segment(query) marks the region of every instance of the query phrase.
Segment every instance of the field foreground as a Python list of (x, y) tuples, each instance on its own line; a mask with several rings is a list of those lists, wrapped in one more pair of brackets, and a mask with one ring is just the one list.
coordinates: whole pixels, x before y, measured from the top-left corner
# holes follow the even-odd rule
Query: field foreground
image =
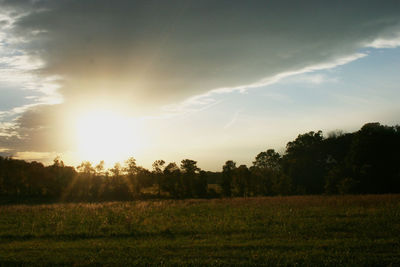
[(0, 206), (0, 265), (73, 265), (77, 266), (92, 265), (175, 265), (179, 264), (196, 265), (333, 265), (400, 265), (400, 195), (370, 195), (366, 196), (306, 196), (209, 200), (176, 200), (121, 202), (90, 204), (19, 205)]

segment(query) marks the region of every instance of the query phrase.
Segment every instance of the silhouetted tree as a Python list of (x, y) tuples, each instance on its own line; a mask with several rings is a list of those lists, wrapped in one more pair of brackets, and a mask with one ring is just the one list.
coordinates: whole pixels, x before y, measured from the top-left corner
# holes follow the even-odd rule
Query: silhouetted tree
[(279, 194), (280, 188), (283, 181), (279, 181), (284, 177), (281, 173), (281, 158), (280, 154), (276, 152), (272, 149), (268, 149), (267, 151), (259, 153), (256, 157), (251, 170), (253, 177), (254, 182), (254, 186), (252, 189), (255, 195), (268, 195)]
[(358, 191), (365, 193), (395, 193), (400, 192), (400, 162), (396, 152), (400, 150), (400, 134), (398, 126), (396, 127), (383, 126), (378, 123), (367, 123), (359, 131), (355, 133), (350, 150), (346, 159), (348, 167), (350, 168), (352, 173), (351, 177), (358, 185)]
[(239, 167), (234, 170), (232, 184), (233, 188), (232, 192), (234, 196), (245, 197), (249, 196), (251, 195), (251, 191), (250, 189), (252, 185), (251, 180), (251, 173), (247, 167), (246, 165), (240, 165)]
[(123, 166), (117, 164), (109, 170), (105, 170), (103, 161), (94, 167), (89, 161), (84, 161), (77, 168), (77, 173), (73, 167), (65, 166), (64, 162), (58, 157), (54, 159), (53, 164), (47, 167), (37, 161), (29, 162), (0, 156), (0, 201), (42, 200), (49, 201), (61, 200), (86, 201), (111, 200), (130, 200), (134, 198), (144, 197), (145, 188), (158, 185), (158, 197), (163, 192), (174, 198), (217, 196), (217, 191), (208, 190), (208, 183), (219, 183), (223, 196), (248, 196), (286, 194), (318, 194), (322, 193), (335, 194), (362, 193), (400, 193), (400, 163), (396, 152), (400, 150), (400, 126), (384, 126), (377, 123), (367, 123), (359, 131), (352, 133), (332, 132), (324, 139), (321, 131), (302, 134), (287, 144), (285, 153), (282, 157), (272, 149), (259, 153), (249, 170), (245, 164), (236, 168), (236, 163), (230, 160), (225, 163), (221, 172), (206, 172), (197, 167), (197, 162), (189, 159), (182, 160), (180, 168), (173, 162), (164, 167), (165, 161), (159, 160), (154, 162), (152, 173), (146, 169), (137, 165), (135, 158), (129, 158)]
[(193, 160), (187, 159), (185, 159), (181, 161), (181, 168), (182, 172), (181, 179), (181, 185), (182, 187), (180, 188), (181, 194), (184, 197), (192, 197), (193, 195), (194, 182), (198, 173), (201, 170), (196, 166), (197, 162)]
[(171, 197), (178, 198), (176, 197), (181, 197), (179, 188), (181, 188), (180, 183), (180, 179), (181, 173), (179, 167), (175, 164), (177, 163), (170, 163), (164, 168), (163, 175), (163, 180), (161, 184), (162, 186), (162, 190), (169, 193)]
[(124, 172), (124, 168), (122, 167), (120, 163), (115, 163), (114, 167), (110, 169), (111, 176), (107, 179), (110, 180), (109, 188), (110, 192), (109, 197), (110, 195), (111, 199), (118, 200), (127, 200), (131, 199), (132, 193), (130, 189), (128, 180)]
[(161, 194), (161, 184), (163, 172), (163, 167), (165, 163), (165, 161), (163, 160), (157, 160), (152, 164), (153, 170), (153, 174), (155, 177), (156, 182), (157, 180), (158, 190), (158, 196), (162, 195)]
[(230, 160), (226, 161), (223, 167), (222, 174), (222, 178), (220, 184), (222, 191), (223, 196), (230, 197), (232, 194), (232, 185), (233, 175), (236, 168), (236, 164), (234, 161)]
[(125, 165), (124, 170), (127, 176), (124, 180), (126, 185), (126, 186), (130, 192), (132, 192), (135, 197), (139, 197), (141, 190), (141, 185), (138, 180), (138, 176), (139, 168), (136, 163), (136, 160), (132, 157), (129, 158), (129, 159), (125, 161)]
[(51, 191), (52, 194), (54, 198), (60, 198), (63, 194), (65, 190), (72, 182), (76, 176), (77, 175), (73, 167), (65, 166), (63, 161), (59, 158), (61, 157), (56, 157), (53, 162), (53, 164), (46, 168), (49, 176), (53, 178), (53, 185)]
[(96, 174), (97, 175), (104, 175), (105, 168), (104, 167), (105, 163), (103, 160), (101, 161), (94, 167)]
[(199, 174), (196, 175), (194, 180), (193, 187), (194, 196), (199, 198), (203, 198), (207, 196), (207, 186), (208, 188), (207, 179), (207, 174), (206, 172), (201, 170)]
[(299, 135), (294, 141), (288, 143), (286, 147), (286, 152), (283, 158), (283, 167), (286, 175), (290, 177), (294, 187), (295, 193), (306, 194), (316, 194), (324, 192), (324, 178), (326, 174), (326, 163), (327, 157), (323, 149), (323, 137), (321, 131), (315, 132), (312, 131), (308, 133)]
[(83, 161), (77, 168), (78, 172), (88, 175), (92, 175), (96, 173), (95, 168), (93, 167), (91, 162), (87, 161)]
[[(149, 187), (153, 185), (153, 178), (151, 172), (144, 168), (140, 166), (138, 166), (136, 176), (136, 181), (137, 185), (140, 189)], [(139, 192), (140, 194), (140, 191)]]
[(280, 154), (274, 151), (276, 150), (273, 149), (268, 149), (267, 151), (259, 153), (256, 157), (254, 163), (253, 161), (253, 166), (259, 168), (263, 169), (280, 170), (281, 166), (280, 164), (281, 158)]

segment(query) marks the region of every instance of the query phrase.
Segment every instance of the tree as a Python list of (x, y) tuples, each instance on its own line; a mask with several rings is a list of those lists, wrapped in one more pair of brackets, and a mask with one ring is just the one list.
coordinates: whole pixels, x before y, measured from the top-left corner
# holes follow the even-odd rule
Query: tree
[(181, 179), (181, 186), (182, 186), (181, 190), (182, 196), (187, 197), (192, 197), (193, 195), (194, 180), (196, 179), (196, 176), (200, 170), (197, 166), (197, 162), (193, 160), (187, 159), (185, 159), (181, 161), (181, 168), (182, 172)]
[(137, 196), (140, 195), (142, 187), (143, 188), (145, 188), (151, 186), (153, 183), (151, 172), (144, 168), (138, 165), (135, 177), (134, 184), (135, 193)]
[(99, 175), (103, 175), (104, 173), (105, 168), (104, 167), (105, 163), (102, 159), (95, 167), (96, 174)]
[(400, 149), (400, 134), (398, 126), (396, 127), (383, 126), (378, 123), (367, 123), (354, 135), (350, 149), (346, 158), (347, 167), (351, 170), (351, 176), (358, 184), (358, 191), (364, 193), (396, 193), (400, 192), (400, 165), (397, 153)]
[(233, 185), (233, 195), (236, 196), (243, 197), (250, 196), (251, 180), (251, 174), (249, 170), (246, 165), (241, 165), (237, 168), (236, 168), (233, 174), (232, 187)]
[(206, 172), (201, 170), (200, 173), (195, 176), (195, 179), (193, 184), (193, 188), (194, 196), (199, 198), (203, 198), (206, 197), (207, 193), (207, 186), (208, 188), (207, 179), (207, 174)]
[(126, 168), (123, 168), (120, 163), (117, 162), (111, 170), (110, 168), (111, 176), (109, 179), (111, 181), (109, 185), (110, 195), (111, 198), (117, 200), (127, 200), (131, 199), (132, 189), (131, 184), (129, 183), (127, 178), (124, 172), (126, 172)]
[(77, 166), (78, 173), (77, 177), (73, 181), (73, 182), (70, 187), (71, 188), (70, 190), (69, 197), (73, 199), (74, 200), (82, 200), (80, 201), (89, 200), (91, 197), (91, 189), (92, 179), (96, 176), (96, 172), (94, 167), (93, 167), (91, 162), (87, 161), (83, 161), (79, 166)]
[(152, 164), (153, 170), (153, 174), (155, 177), (157, 182), (158, 188), (158, 195), (160, 198), (161, 192), (161, 188), (162, 174), (162, 170), (165, 163), (165, 161), (163, 160), (157, 160)]
[(95, 170), (91, 162), (87, 161), (83, 161), (77, 168), (78, 172), (88, 175), (92, 175), (95, 174)]
[(170, 163), (164, 168), (163, 175), (163, 181), (161, 182), (162, 188), (162, 190), (169, 193), (171, 197), (178, 198), (176, 197), (181, 197), (181, 193), (179, 189), (181, 188), (180, 183), (180, 179), (181, 173), (179, 167), (175, 164), (177, 163)]
[(61, 160), (60, 156), (56, 156), (58, 157), (54, 158), (52, 167), (53, 166), (55, 167), (59, 167), (61, 168), (65, 166), (63, 161)]
[(47, 167), (45, 171), (53, 179), (51, 193), (55, 198), (57, 197), (61, 198), (64, 193), (64, 192), (72, 182), (77, 175), (76, 172), (73, 167), (65, 166), (63, 161), (61, 160), (59, 156), (58, 156), (53, 160), (53, 164)]
[(299, 135), (294, 141), (288, 143), (286, 147), (286, 152), (283, 158), (283, 167), (286, 175), (290, 178), (293, 183), (294, 188), (297, 194), (318, 194), (324, 192), (324, 178), (326, 174), (327, 167), (326, 169), (327, 156), (323, 148), (323, 140), (322, 131), (314, 132), (312, 131), (308, 133)]
[(268, 150), (264, 152), (260, 152), (256, 157), (254, 162), (253, 160), (253, 166), (257, 168), (264, 169), (270, 169), (276, 171), (280, 170), (281, 166), (280, 164), (281, 162), (281, 157), (279, 153), (275, 152), (275, 150), (273, 149), (268, 149)]
[(127, 160), (125, 161), (125, 165), (123, 169), (128, 175), (135, 175), (137, 173), (138, 169), (138, 167), (136, 163), (136, 159), (135, 159), (132, 157), (131, 157)]
[(254, 184), (252, 190), (256, 195), (266, 195), (279, 194), (278, 189), (281, 183), (280, 179), (284, 176), (281, 175), (281, 158), (280, 154), (273, 149), (269, 149), (266, 151), (258, 154), (253, 162), (253, 166), (251, 169), (253, 176)]
[(223, 196), (227, 197), (231, 197), (232, 193), (232, 185), (233, 175), (236, 168), (236, 164), (234, 161), (230, 160), (229, 160), (227, 161), (226, 161), (222, 169), (222, 178), (220, 182), (220, 186), (221, 186)]
[(136, 197), (140, 195), (141, 190), (141, 186), (139, 182), (138, 181), (138, 177), (137, 177), (139, 170), (139, 168), (136, 163), (136, 158), (135, 160), (132, 156), (125, 161), (124, 169), (123, 167), (123, 169), (127, 176), (125, 179), (127, 186), (129, 189), (129, 191), (133, 193)]

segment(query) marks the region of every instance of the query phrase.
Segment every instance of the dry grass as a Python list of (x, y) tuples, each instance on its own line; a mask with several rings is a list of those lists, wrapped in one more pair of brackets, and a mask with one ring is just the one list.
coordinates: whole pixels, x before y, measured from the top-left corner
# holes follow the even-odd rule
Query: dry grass
[(38, 205), (20, 205), (0, 206), (0, 264), (20, 264), (37, 265), (72, 264), (79, 265), (102, 264), (108, 265), (145, 264), (161, 263), (166, 265), (173, 264), (227, 264), (250, 265), (270, 264), (279, 265), (379, 265), (400, 264), (400, 195), (367, 195), (363, 196), (306, 196), (196, 200), (175, 200), (93, 203)]

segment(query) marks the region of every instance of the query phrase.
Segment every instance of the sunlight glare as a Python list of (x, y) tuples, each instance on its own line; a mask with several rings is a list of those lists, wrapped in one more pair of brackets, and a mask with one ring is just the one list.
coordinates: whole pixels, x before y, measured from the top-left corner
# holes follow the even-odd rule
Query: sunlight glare
[(139, 128), (139, 123), (133, 119), (125, 117), (122, 115), (112, 111), (104, 110), (97, 110), (95, 111), (88, 112), (78, 118), (76, 126), (76, 134), (79, 157), (83, 160), (88, 160), (92, 162), (98, 162), (102, 160), (109, 164), (126, 160), (129, 157), (137, 153), (143, 142), (143, 138), (140, 137)]

